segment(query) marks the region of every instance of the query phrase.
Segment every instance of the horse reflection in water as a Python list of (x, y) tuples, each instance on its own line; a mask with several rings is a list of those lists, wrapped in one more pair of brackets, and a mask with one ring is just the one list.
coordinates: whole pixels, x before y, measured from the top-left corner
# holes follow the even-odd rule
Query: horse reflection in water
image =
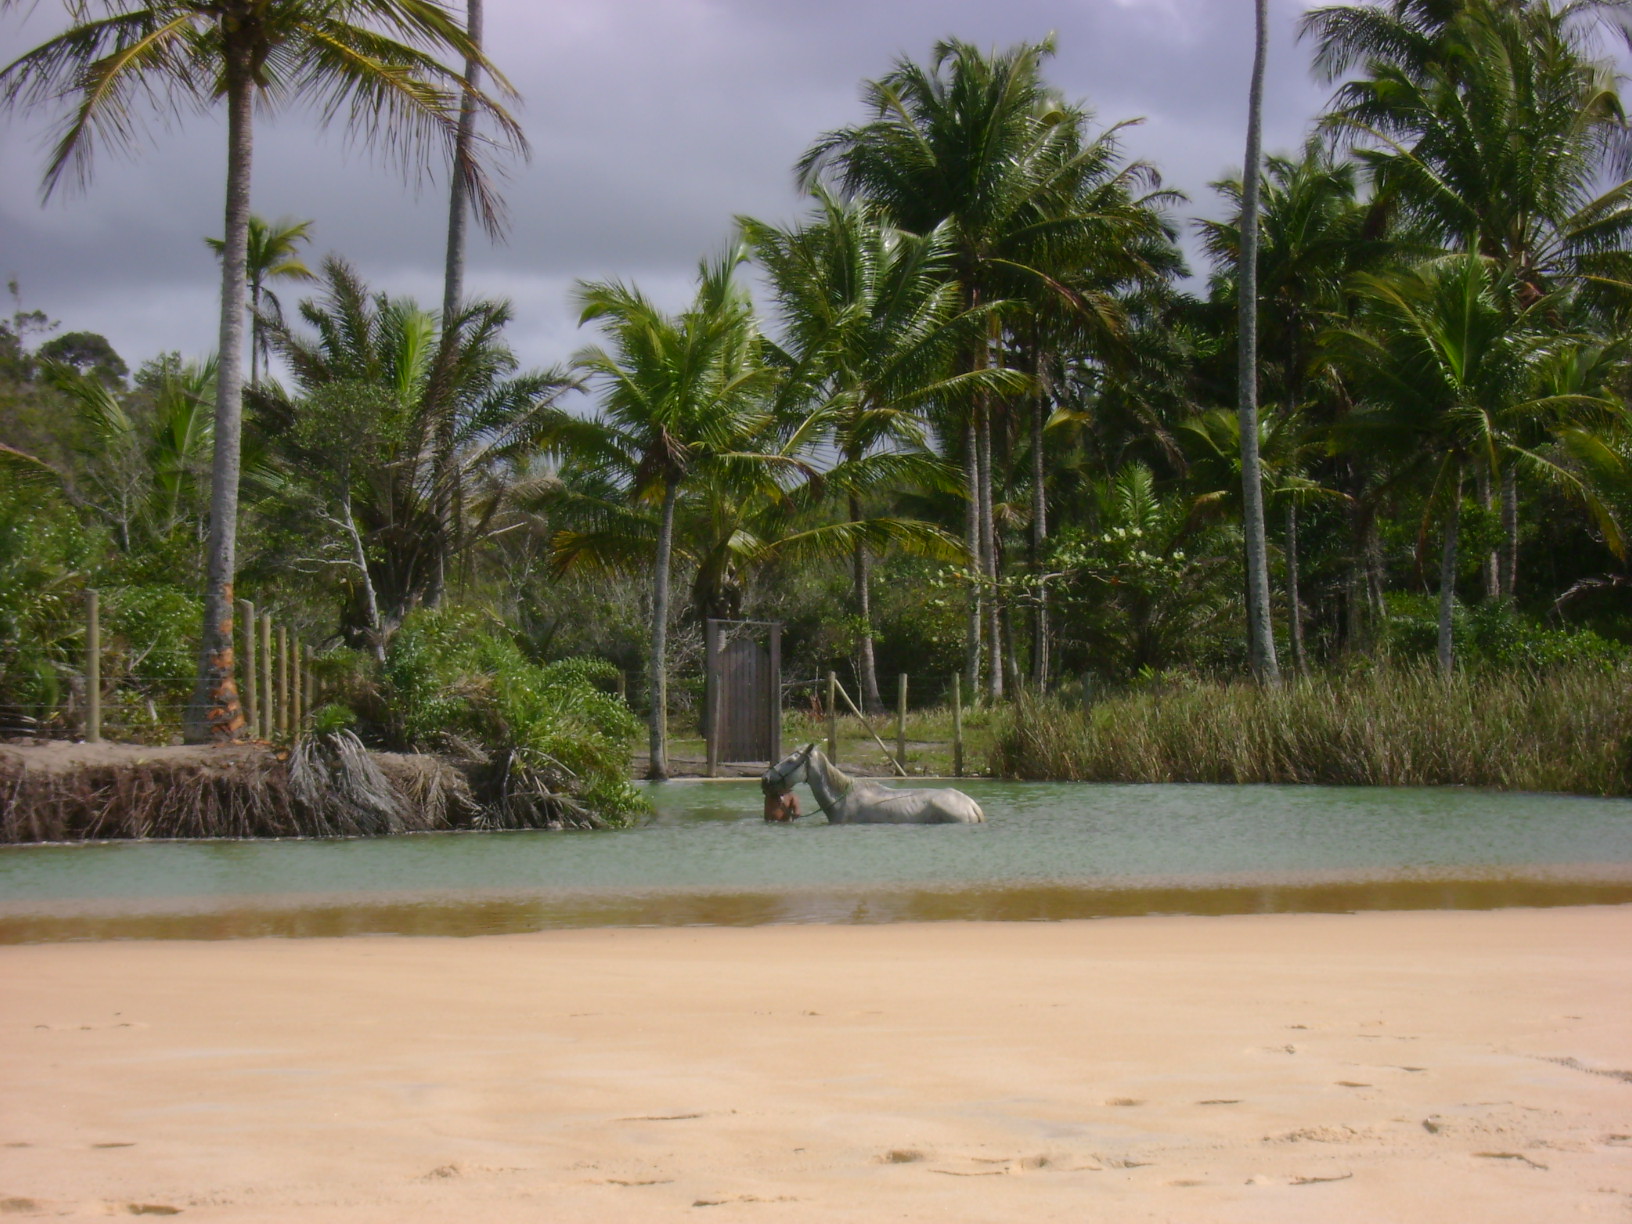
[(812, 743), (785, 758), (762, 776), (761, 783), (766, 799), (766, 820), (786, 821), (798, 816), (797, 802), (790, 789), (797, 782), (806, 782), (829, 823), (983, 823), (986, 817), (977, 802), (962, 792), (951, 788), (901, 790), (846, 775)]

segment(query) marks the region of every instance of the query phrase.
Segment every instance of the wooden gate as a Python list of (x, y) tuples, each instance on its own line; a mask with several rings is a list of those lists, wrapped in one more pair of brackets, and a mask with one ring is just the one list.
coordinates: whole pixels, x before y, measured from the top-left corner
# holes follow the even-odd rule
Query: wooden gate
[(710, 619), (706, 623), (705, 646), (707, 659), (704, 732), (707, 738), (709, 775), (714, 775), (720, 763), (774, 763), (781, 758), (781, 707), (780, 622), (730, 621)]

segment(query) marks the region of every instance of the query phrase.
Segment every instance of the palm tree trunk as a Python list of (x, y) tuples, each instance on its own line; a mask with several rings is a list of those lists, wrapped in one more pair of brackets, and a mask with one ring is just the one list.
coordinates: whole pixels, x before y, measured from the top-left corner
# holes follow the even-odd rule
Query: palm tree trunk
[(1292, 669), (1300, 676), (1306, 672), (1303, 610), (1300, 596), (1299, 521), (1296, 502), (1288, 499), (1286, 515), (1285, 553), (1289, 640)]
[(1503, 470), (1501, 482), (1501, 518), (1503, 538), (1498, 554), (1500, 593), (1502, 598), (1511, 600), (1516, 597), (1519, 522), (1516, 471), (1510, 462)]
[[(479, 60), (466, 58), (464, 79), (468, 88), (461, 101), (452, 159), (449, 219), (445, 263), (443, 314), (444, 321), (453, 318), (464, 298), (463, 286), (465, 270), (468, 215), (468, 181), (463, 169), (470, 163), (476, 118), (476, 109), (471, 92), (478, 88), (481, 69)], [(483, 0), (466, 0), (466, 32), (471, 43), (479, 51), (482, 45)]]
[(1257, 371), (1257, 271), (1259, 178), (1261, 169), (1260, 134), (1267, 33), (1267, 0), (1255, 0), (1255, 48), (1249, 97), (1248, 131), (1244, 167), (1240, 235), (1238, 371), (1238, 413), (1242, 448), (1243, 522), (1246, 555), (1248, 644), (1251, 670), (1260, 683), (1277, 684), (1279, 679), (1270, 614), (1267, 547), (1258, 438)]
[(203, 627), (198, 677), (183, 729), (188, 741), (198, 743), (236, 738), (244, 727), (235, 680), (234, 637), (234, 590), (245, 328), (246, 277), (253, 139), (253, 70), (244, 51), (228, 46), (225, 71), (228, 115), (228, 157), (222, 267), (222, 291), (211, 483), (210, 517)]
[(666, 665), (667, 623), (669, 611), (670, 570), (676, 505), (679, 492), (678, 480), (669, 480), (665, 486), (653, 576), (653, 618), (648, 679), (648, 689), (651, 705), (649, 719), (649, 766), (646, 777), (664, 781), (669, 776), (667, 756), (667, 698)]
[(1447, 510), (1443, 533), (1438, 619), (1438, 638), (1437, 655), (1439, 667), (1444, 676), (1450, 677), (1454, 664), (1452, 615), (1455, 601), (1455, 586), (1458, 563), (1458, 534), (1463, 476), (1459, 467), (1456, 476), (1451, 503)]
[(1034, 588), (1035, 607), (1033, 637), (1032, 682), (1038, 694), (1046, 692), (1049, 671), (1049, 628), (1047, 586), (1041, 579), (1044, 553), (1048, 536), (1047, 526), (1046, 467), (1043, 442), (1048, 413), (1046, 396), (1040, 389), (1033, 398), (1032, 427), (1032, 495), (1031, 566), (1033, 574), (1038, 576)]
[(1000, 600), (996, 584), (998, 575), (993, 497), (993, 451), (989, 408), (982, 398), (977, 407), (980, 488), (978, 501), (982, 572), (986, 589), (987, 639), (989, 646), (988, 691), (993, 703), (1003, 700), (1005, 671), (1001, 624)]
[[(461, 100), (450, 170), (450, 202), (445, 261), (441, 340), (432, 394), (440, 400), (450, 398), (449, 370), (458, 336), (452, 325), (463, 303), (469, 209), (467, 167), (471, 161), (477, 111), (471, 93), (479, 86), (480, 61), (466, 58), (464, 78), (468, 89)], [(445, 595), (452, 558), (458, 546), (459, 523), (462, 515), (462, 495), (453, 454), (454, 421), (450, 406), (444, 403), (441, 407), (434, 444), (433, 477), (440, 529), (432, 583), (426, 602), (432, 607), (439, 606)], [(482, 44), (482, 0), (467, 0), (467, 35), (478, 52)]]
[(979, 507), (980, 465), (974, 420), (972, 414), (965, 424), (965, 476), (967, 492), (966, 515), (966, 546), (969, 556), (970, 572), (974, 579), (971, 585), (967, 609), (966, 636), (965, 681), (971, 699), (979, 700), (982, 660), (983, 605), (980, 593), (980, 577), (983, 573)]
[[(857, 667), (864, 709), (871, 713), (882, 711), (883, 705), (878, 687), (874, 651), (874, 638), (870, 605), (870, 555), (865, 543), (858, 542), (854, 549), (852, 561), (853, 595), (856, 615), (861, 628), (858, 649)], [(861, 506), (859, 496), (853, 493), (849, 497), (850, 516), (853, 523), (861, 521)]]
[[(1484, 556), (1481, 566), (1485, 600), (1494, 602), (1502, 596), (1499, 550), (1492, 550)], [(1481, 464), (1475, 471), (1476, 489), (1480, 505), (1487, 514), (1494, 508), (1494, 497), (1489, 470)]]

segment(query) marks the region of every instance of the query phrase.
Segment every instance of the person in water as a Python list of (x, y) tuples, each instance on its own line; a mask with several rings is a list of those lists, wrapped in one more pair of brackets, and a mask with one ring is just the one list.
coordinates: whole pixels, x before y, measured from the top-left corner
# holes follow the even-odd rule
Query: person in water
[(780, 794), (768, 790), (764, 797), (764, 819), (768, 822), (790, 822), (800, 816), (800, 806), (796, 795), (791, 791)]

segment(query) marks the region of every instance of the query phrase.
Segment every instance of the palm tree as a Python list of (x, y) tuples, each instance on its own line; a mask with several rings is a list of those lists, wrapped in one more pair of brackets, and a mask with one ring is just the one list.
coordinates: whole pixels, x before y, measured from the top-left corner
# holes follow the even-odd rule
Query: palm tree
[[(282, 320), (281, 302), (265, 283), (270, 280), (312, 281), (315, 276), (298, 256), (297, 246), (310, 241), (311, 221), (282, 217), (270, 223), (258, 216), (250, 215), (246, 269), (249, 290), (250, 348), (250, 382), (254, 383), (268, 371), (269, 352), (262, 327), (263, 309), (274, 319)], [(219, 257), (225, 252), (224, 239), (206, 238), (206, 243)]]
[(1596, 414), (1608, 408), (1601, 398), (1552, 392), (1539, 382), (1548, 357), (1571, 342), (1547, 325), (1558, 300), (1544, 297), (1515, 312), (1510, 306), (1515, 290), (1514, 275), (1478, 254), (1451, 256), (1394, 274), (1361, 274), (1354, 283), (1362, 305), (1356, 323), (1330, 331), (1324, 341), (1328, 355), (1358, 400), (1358, 407), (1337, 433), (1340, 443), (1367, 449), (1390, 464), (1393, 484), (1424, 477), (1428, 484), (1422, 539), (1436, 510), (1442, 515), (1438, 660), (1446, 674), (1453, 666), (1452, 616), (1459, 559), (1459, 518), (1465, 478), (1470, 471), (1498, 475), (1518, 457), (1543, 466), (1543, 457), (1517, 443), (1521, 422), (1549, 421), (1560, 430), (1586, 410)]
[(1267, 548), (1259, 451), (1257, 342), (1260, 145), (1263, 86), (1267, 41), (1267, 0), (1255, 0), (1255, 47), (1251, 77), (1242, 196), (1238, 282), (1237, 408), (1241, 448), (1242, 510), (1246, 568), (1248, 648), (1251, 670), (1260, 683), (1277, 684), (1279, 677), (1270, 613)]
[(752, 303), (733, 275), (744, 254), (737, 252), (701, 265), (698, 292), (689, 309), (674, 317), (660, 310), (636, 288), (616, 282), (579, 283), (574, 292), (584, 322), (598, 322), (611, 347), (588, 347), (574, 361), (600, 393), (599, 430), (576, 430), (571, 435), (588, 467), (613, 474), (612, 482), (633, 502), (657, 506), (656, 533), (652, 567), (652, 622), (648, 665), (650, 778), (667, 778), (667, 637), (676, 512), (682, 490), (701, 466), (754, 467), (762, 460), (753, 447), (763, 437), (775, 375), (753, 317)]
[[(449, 477), (434, 442), (444, 434), (452, 439), (453, 474), (469, 487), (490, 489), (461, 533), (467, 548), (487, 537), (506, 504), (509, 489), (529, 457), (566, 419), (555, 401), (576, 382), (561, 370), (523, 372), (501, 336), (511, 314), (503, 302), (478, 301), (467, 304), (448, 324), (451, 340), (439, 335), (439, 317), (408, 300), (371, 293), (345, 262), (331, 258), (323, 265), (324, 295), (302, 303), (298, 315), (316, 334), (309, 336), (285, 323), (269, 324), (269, 341), (293, 373), (296, 395), (272, 383), (250, 393), (254, 429), (283, 463), (261, 477), (293, 518), (326, 525), (322, 534), (336, 545), (334, 559), (356, 579), (351, 628), (379, 655), (408, 612), (426, 599), (436, 580), (443, 528), (438, 482)], [(452, 353), (442, 390), (432, 395), (432, 368), (441, 352)]]
[[(1366, 209), (1356, 198), (1356, 165), (1336, 158), (1328, 143), (1316, 137), (1306, 143), (1298, 159), (1268, 156), (1260, 185), (1257, 322), (1261, 353), (1275, 354), (1281, 394), (1279, 413), (1288, 419), (1302, 418), (1309, 427), (1329, 423), (1333, 413), (1316, 402), (1305, 403), (1321, 386), (1315, 375), (1319, 331), (1344, 312), (1346, 278), (1374, 261), (1387, 244), (1365, 233)], [(1241, 265), (1241, 183), (1232, 179), (1211, 184), (1235, 209), (1230, 219), (1198, 221), (1203, 244), (1215, 267), (1214, 298), (1223, 300), (1239, 292), (1235, 273)], [(1280, 498), (1283, 505), (1290, 662), (1300, 672), (1305, 666), (1299, 584), (1299, 514), (1302, 498)], [(1239, 423), (1230, 433), (1239, 439)]]
[[(207, 577), (199, 677), (186, 723), (189, 739), (232, 738), (243, 728), (234, 677), (233, 618), (253, 121), (256, 102), (272, 106), (295, 96), (313, 102), (325, 120), (343, 114), (353, 133), (384, 139), (386, 151), (407, 168), (429, 144), (454, 137), (458, 100), (471, 97), (516, 148), (524, 147), (519, 128), (503, 109), (435, 58), (439, 52), (480, 56), (439, 0), (352, 0), (344, 5), (308, 0), (77, 0), (69, 6), (73, 26), (0, 69), (0, 103), (67, 112), (43, 178), (47, 197), (67, 175), (84, 184), (98, 142), (128, 148), (139, 130), (134, 108), (141, 99), (161, 100), (161, 109), (207, 111), (223, 101), (227, 111), (227, 163), (217, 392)], [(493, 190), (474, 162), (458, 165), (485, 219), (497, 215)]]
[(83, 487), (64, 486), (72, 501), (107, 522), (121, 551), (128, 554), (159, 547), (173, 540), (184, 525), (201, 521), (201, 482), (212, 440), (209, 407), (217, 374), (214, 360), (198, 363), (165, 362), (159, 371), (147, 411), (133, 411), (130, 397), (107, 386), (99, 377), (56, 361), (42, 363), (42, 380), (65, 397), (77, 417), (83, 435)]
[[(1043, 82), (1040, 65), (1055, 49), (1052, 39), (987, 55), (968, 43), (950, 39), (935, 46), (928, 69), (903, 58), (888, 75), (863, 87), (871, 121), (824, 134), (800, 160), (801, 183), (829, 182), (844, 195), (868, 198), (897, 227), (923, 236), (946, 224), (951, 244), (950, 270), (966, 310), (1033, 293), (1071, 297), (1065, 285), (1074, 271), (1140, 255), (1139, 238), (1161, 229), (1160, 217), (1130, 192), (1098, 198), (1089, 189), (1109, 178), (1128, 185), (1151, 176), (1148, 166), (1120, 161), (1117, 125), (1089, 141), (1086, 110), (1063, 103)], [(993, 498), (992, 405), (987, 395), (977, 393), (960, 423), (971, 507), (967, 527), (969, 551), (984, 582), (994, 587), (998, 576)], [(1000, 698), (1004, 687), (999, 601), (987, 600), (985, 634), (990, 650), (989, 693)], [(991, 366), (998, 332), (995, 321), (987, 336), (969, 347), (959, 365), (968, 373)], [(981, 659), (981, 608), (972, 600), (966, 667), (974, 690)], [(1115, 205), (1106, 209), (1084, 203), (1097, 198)], [(1087, 299), (1077, 304), (1093, 309), (1104, 299)]]
[[(1476, 250), (1511, 275), (1515, 310), (1566, 284), (1589, 306), (1624, 302), (1632, 285), (1632, 181), (1623, 174), (1630, 134), (1613, 63), (1598, 56), (1597, 25), (1625, 30), (1632, 5), (1620, 0), (1554, 6), (1546, 0), (1474, 0), (1452, 5), (1416, 0), (1394, 0), (1389, 5), (1319, 8), (1305, 17), (1301, 31), (1318, 39), (1317, 68), (1331, 81), (1360, 63), (1365, 75), (1340, 86), (1326, 124), (1356, 144), (1370, 171), (1380, 202), (1421, 234), (1454, 250)], [(1491, 594), (1512, 598), (1517, 578), (1517, 495), (1510, 469), (1501, 489), (1506, 541), (1489, 567)]]
[[(861, 463), (869, 455), (894, 455), (889, 477), (896, 482), (916, 469), (938, 484), (942, 473), (927, 451), (925, 415), (939, 405), (965, 404), (972, 394), (1020, 390), (1025, 381), (1013, 372), (993, 368), (955, 373), (957, 356), (986, 335), (991, 306), (960, 309), (958, 287), (946, 276), (950, 247), (946, 224), (921, 237), (890, 227), (870, 202), (843, 202), (817, 187), (815, 216), (808, 223), (787, 231), (747, 218), (738, 218), (744, 235), (770, 276), (793, 372), (787, 384), (794, 395), (813, 405), (840, 462), (825, 484), (846, 487), (848, 522), (859, 525), (869, 518), (864, 509), (865, 483), (847, 477), (887, 466)], [(876, 674), (870, 586), (871, 552), (867, 539), (857, 537), (851, 558), (853, 611), (860, 626), (856, 663), (864, 705), (874, 711), (882, 708)]]

